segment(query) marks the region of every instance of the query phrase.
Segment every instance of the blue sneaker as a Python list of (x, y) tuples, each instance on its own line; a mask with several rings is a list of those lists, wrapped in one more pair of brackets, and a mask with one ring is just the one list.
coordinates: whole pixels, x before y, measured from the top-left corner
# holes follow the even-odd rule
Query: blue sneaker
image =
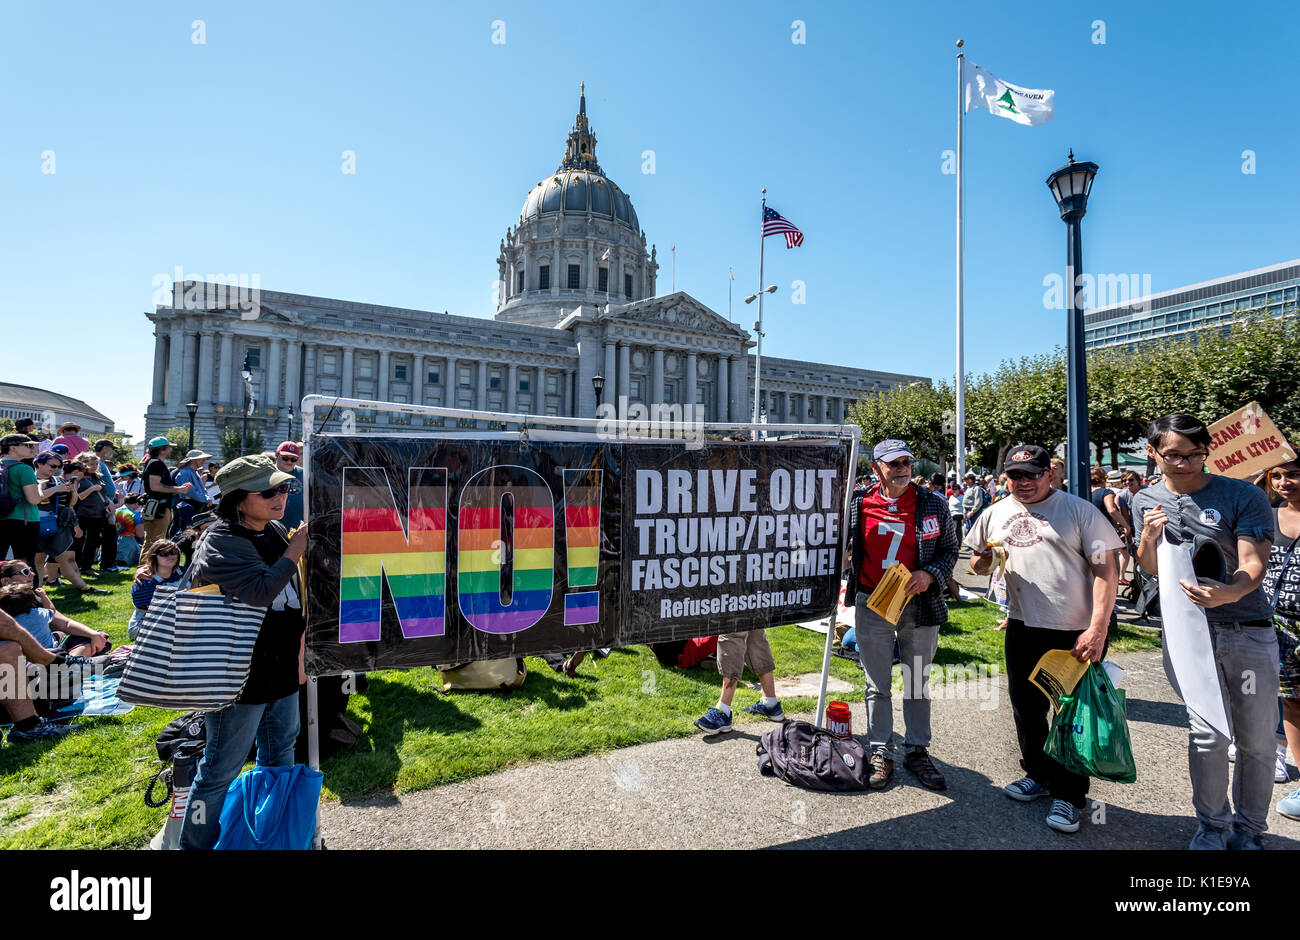
[(1080, 827), (1080, 818), (1079, 809), (1067, 801), (1054, 799), (1045, 823), (1054, 830), (1066, 833), (1076, 833)]
[(1006, 785), (1003, 789), (1008, 796), (1019, 801), (1030, 802), (1048, 794), (1048, 789), (1042, 786), (1032, 779), (1026, 776), (1010, 784)]
[(779, 701), (770, 706), (764, 706), (761, 700), (741, 710), (744, 712), (776, 722), (784, 722), (786, 718), (781, 705)]
[(713, 735), (732, 731), (731, 719), (729, 715), (716, 707), (710, 707), (704, 716), (696, 720), (693, 724), (707, 735)]
[(1294, 820), (1300, 820), (1300, 790), (1297, 790), (1288, 796), (1282, 799), (1277, 806), (1277, 810), (1279, 814)]

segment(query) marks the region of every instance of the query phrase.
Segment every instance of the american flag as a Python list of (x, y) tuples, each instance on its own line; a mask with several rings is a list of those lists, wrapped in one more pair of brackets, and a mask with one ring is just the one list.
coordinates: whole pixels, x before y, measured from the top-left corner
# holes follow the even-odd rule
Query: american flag
[(763, 224), (762, 233), (763, 237), (775, 234), (785, 234), (788, 249), (800, 246), (803, 241), (803, 234), (790, 222), (773, 209), (765, 206), (763, 213)]

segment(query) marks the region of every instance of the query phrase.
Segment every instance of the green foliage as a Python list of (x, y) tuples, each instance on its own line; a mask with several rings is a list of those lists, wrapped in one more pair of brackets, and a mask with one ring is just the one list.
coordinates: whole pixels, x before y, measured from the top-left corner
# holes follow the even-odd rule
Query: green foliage
[(953, 456), (954, 438), (943, 433), (945, 421), (954, 408), (954, 389), (945, 382), (936, 385), (920, 384), (899, 386), (877, 394), (868, 394), (850, 407), (850, 418), (862, 427), (862, 447), (868, 455), (875, 443), (885, 439), (899, 439), (907, 443), (917, 457), (939, 463)]
[(11, 433), (15, 432), (15, 425), (13, 419), (6, 417), (0, 417), (0, 435)]
[(248, 447), (244, 449), (242, 437), (242, 423), (227, 425), (223, 432), (220, 447), (223, 464), (244, 455), (262, 453), (265, 449), (263, 434), (259, 429), (250, 428), (248, 432)]
[(203, 447), (203, 441), (195, 435), (195, 442), (191, 443), (188, 426), (180, 426), (167, 429), (164, 435), (173, 445), (172, 460), (180, 459), (191, 449)]

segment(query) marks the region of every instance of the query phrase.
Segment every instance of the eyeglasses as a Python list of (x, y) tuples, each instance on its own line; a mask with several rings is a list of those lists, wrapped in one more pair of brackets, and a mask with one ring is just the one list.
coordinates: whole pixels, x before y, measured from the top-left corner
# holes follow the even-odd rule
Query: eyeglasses
[(1046, 471), (1041, 471), (1015, 470), (1006, 472), (1007, 478), (1012, 481), (1037, 480), (1041, 478)]
[(886, 462), (886, 466), (892, 469), (900, 469), (904, 467), (910, 467), (912, 462), (911, 458), (907, 457), (902, 457), (892, 461)]
[(175, 550), (163, 550), (156, 553), (156, 557), (179, 557), (179, 551)]
[(299, 462), (299, 458), (295, 456), (290, 456), (280, 455), (278, 459), (286, 462), (295, 463)]
[(1189, 454), (1182, 454), (1170, 452), (1163, 453), (1155, 452), (1165, 463), (1176, 465), (1203, 463), (1208, 456), (1208, 452), (1196, 452)]
[(271, 499), (279, 495), (284, 495), (288, 493), (290, 488), (288, 482), (278, 486), (258, 492), (257, 495), (264, 499)]

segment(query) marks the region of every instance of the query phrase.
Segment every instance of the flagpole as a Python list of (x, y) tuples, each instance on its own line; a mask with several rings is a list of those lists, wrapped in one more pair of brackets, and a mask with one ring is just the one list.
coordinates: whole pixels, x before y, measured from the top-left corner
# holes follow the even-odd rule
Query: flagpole
[(756, 360), (754, 386), (753, 423), (757, 424), (759, 420), (760, 387), (762, 331), (762, 316), (764, 289), (764, 251), (765, 239), (763, 233), (764, 229), (766, 202), (766, 191), (764, 187), (760, 217), (760, 266), (758, 290), (758, 311)]
[[(956, 209), (956, 378), (955, 386), (956, 428), (956, 453), (957, 477), (959, 486), (965, 474), (965, 386), (964, 363), (964, 294), (963, 271), (964, 256), (963, 217), (964, 206), (963, 199), (964, 119), (964, 53), (959, 51), (957, 55), (958, 73), (958, 105), (956, 167), (957, 186)], [(960, 38), (956, 43), (959, 50), (965, 43)]]
[(728, 305), (728, 318), (730, 322), (732, 319), (732, 294), (734, 279), (734, 275), (730, 266), (729, 267), (729, 282)]
[(672, 247), (672, 290), (675, 294), (675, 269), (676, 265), (675, 244)]

